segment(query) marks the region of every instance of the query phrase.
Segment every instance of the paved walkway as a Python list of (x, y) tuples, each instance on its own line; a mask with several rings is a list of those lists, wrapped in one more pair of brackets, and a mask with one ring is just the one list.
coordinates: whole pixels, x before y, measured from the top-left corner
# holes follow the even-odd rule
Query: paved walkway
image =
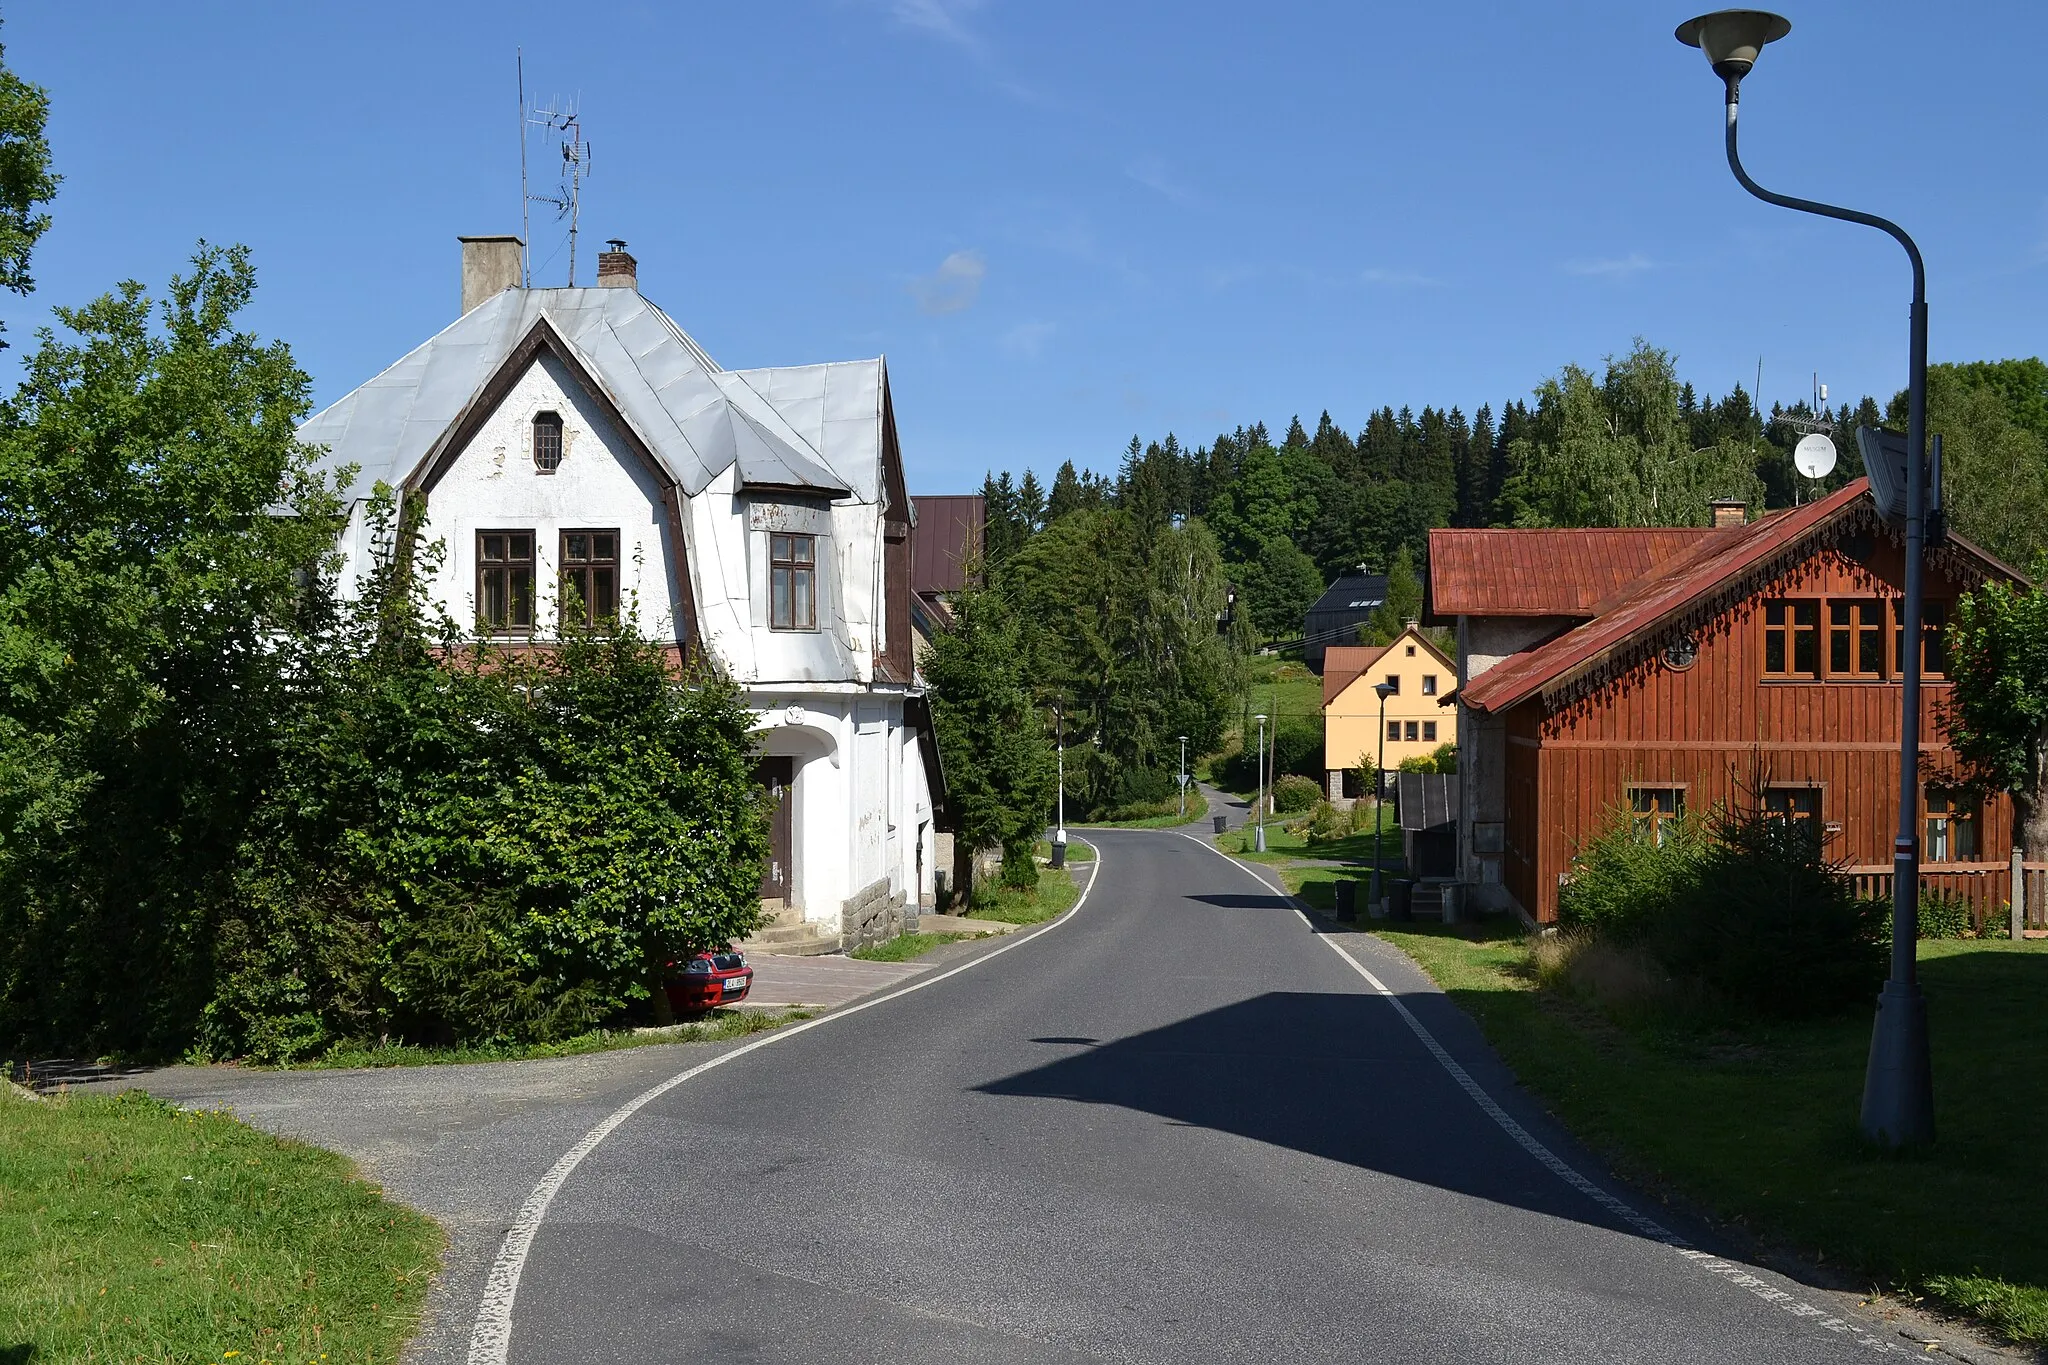
[(1239, 829), (1251, 819), (1250, 802), (1203, 783), (1198, 783), (1198, 788), (1209, 804), (1208, 808), (1211, 816), (1220, 814), (1226, 816), (1226, 829)]
[(929, 969), (925, 963), (870, 962), (841, 956), (783, 956), (750, 953), (747, 961), (755, 970), (754, 984), (745, 1003), (752, 1007), (835, 1006), (895, 984)]

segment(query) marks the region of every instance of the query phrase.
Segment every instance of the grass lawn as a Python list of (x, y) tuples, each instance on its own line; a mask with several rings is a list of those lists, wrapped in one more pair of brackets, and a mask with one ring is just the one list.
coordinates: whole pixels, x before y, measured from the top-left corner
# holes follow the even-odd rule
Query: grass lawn
[(848, 955), (856, 959), (873, 961), (898, 962), (911, 960), (935, 949), (973, 935), (950, 933), (909, 932), (899, 935), (889, 940), (855, 949)]
[[(1533, 988), (1519, 929), (1494, 922), (1474, 926), (1374, 925), (1372, 931), (1408, 952), (1474, 1018), (1521, 1079), (1579, 1134), (1635, 1180), (1675, 1190), (1766, 1240), (1851, 1272), (1877, 1289), (1921, 1295), (2025, 1342), (2048, 1342), (2048, 1184), (2041, 1177), (2041, 1149), (2048, 1118), (2048, 942), (1930, 941), (1919, 945), (1921, 978), (1929, 1003), (1939, 1140), (1930, 1152), (1892, 1156), (1862, 1144), (1855, 1128), (1872, 1018), (1868, 1012), (1817, 1023), (1615, 1023), (1604, 1012)], [(1329, 875), (1310, 871), (1309, 897), (1327, 904)]]
[[(1179, 797), (1173, 799), (1172, 808), (1160, 814), (1135, 819), (1076, 823), (1072, 828), (1106, 828), (1139, 829), (1168, 828), (1203, 821), (1208, 815), (1207, 798), (1191, 786), (1188, 800), (1186, 817), (1180, 814)], [(1070, 846), (1069, 858), (1074, 858), (1074, 849)]]
[(444, 1239), (424, 1216), (386, 1200), (339, 1155), (258, 1132), (221, 1113), (194, 1114), (132, 1092), (118, 1097), (64, 1096), (38, 1103), (0, 1092), (0, 1353), (7, 1362), (235, 1362), (310, 1365), (397, 1361), (400, 1346), (414, 1331)]
[[(1067, 862), (1072, 863), (1081, 863), (1092, 862), (1096, 856), (1094, 847), (1080, 840), (1070, 838), (1067, 848)], [(1049, 860), (1051, 856), (1051, 843), (1046, 840), (1040, 840), (1036, 846), (1037, 856), (1042, 863)]]
[(692, 1020), (663, 1028), (594, 1030), (552, 1043), (426, 1047), (395, 1043), (338, 1045), (320, 1056), (268, 1069), (342, 1069), (506, 1061), (565, 1056), (679, 1042), (715, 1042), (764, 1031), (809, 1017), (809, 1012), (736, 1009), (714, 1009)]
[[(1373, 833), (1365, 830), (1333, 841), (1313, 842), (1280, 826), (1275, 817), (1266, 823), (1267, 853), (1253, 853), (1254, 831), (1250, 824), (1217, 837), (1214, 841), (1221, 850), (1250, 861), (1285, 866), (1303, 858), (1371, 861), (1373, 854)], [(1401, 868), (1403, 855), (1400, 832), (1394, 825), (1392, 806), (1382, 806), (1379, 834), (1383, 872)]]
[[(1055, 917), (1073, 906), (1078, 899), (1079, 891), (1070, 873), (1065, 870), (1040, 867), (1037, 886), (1026, 891), (997, 887), (992, 890), (986, 903), (968, 910), (965, 917), (1022, 925), (1035, 924)], [(1069, 858), (1081, 861), (1076, 854), (1081, 845), (1069, 843)]]

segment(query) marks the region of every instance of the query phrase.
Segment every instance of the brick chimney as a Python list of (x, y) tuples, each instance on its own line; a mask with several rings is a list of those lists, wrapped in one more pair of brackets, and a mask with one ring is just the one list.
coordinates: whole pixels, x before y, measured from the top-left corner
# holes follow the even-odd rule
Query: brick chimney
[(463, 236), (458, 238), (462, 248), (461, 285), (463, 315), (506, 289), (521, 287), (523, 268), (523, 240), (516, 236)]
[(617, 287), (637, 289), (637, 263), (635, 258), (626, 251), (626, 242), (620, 239), (607, 239), (607, 251), (599, 252), (597, 270), (597, 283), (599, 287)]
[(1712, 525), (1715, 529), (1744, 526), (1747, 520), (1747, 502), (1741, 499), (1717, 499), (1710, 502)]

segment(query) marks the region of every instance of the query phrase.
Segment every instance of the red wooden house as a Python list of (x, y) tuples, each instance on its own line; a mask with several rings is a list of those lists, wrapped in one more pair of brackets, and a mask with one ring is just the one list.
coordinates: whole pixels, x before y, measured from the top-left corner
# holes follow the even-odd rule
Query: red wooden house
[[(1820, 501), (1746, 523), (1738, 506), (1717, 506), (1717, 527), (1685, 530), (1436, 530), (1431, 537), (1431, 615), (1457, 622), (1460, 646), (1461, 875), (1476, 902), (1515, 909), (1539, 923), (1555, 920), (1558, 888), (1581, 845), (1610, 819), (1632, 819), (1651, 838), (1664, 819), (1744, 799), (1827, 828), (1829, 856), (1848, 863), (1872, 895), (1888, 890), (1896, 813), (1904, 641), (1900, 620), (1903, 551), (1859, 480)], [(1939, 627), (1955, 598), (1988, 580), (2019, 575), (1958, 536), (1930, 553), (1923, 638), (1922, 856), (1929, 883), (1967, 895), (1984, 913), (2005, 900), (2012, 824), (2009, 800), (1963, 792), (1935, 715), (1948, 692)]]

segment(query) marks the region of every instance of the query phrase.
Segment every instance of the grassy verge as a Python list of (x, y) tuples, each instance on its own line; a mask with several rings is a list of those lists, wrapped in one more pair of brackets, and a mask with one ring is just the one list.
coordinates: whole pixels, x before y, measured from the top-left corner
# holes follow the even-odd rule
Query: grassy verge
[(1075, 827), (1092, 828), (1142, 829), (1169, 828), (1203, 821), (1209, 813), (1207, 798), (1197, 790), (1191, 788), (1185, 817), (1181, 813), (1177, 796), (1169, 808), (1157, 814), (1131, 819), (1088, 822)]
[[(1074, 905), (1080, 893), (1070, 873), (1065, 870), (1040, 867), (1037, 886), (1022, 890), (997, 887), (989, 892), (986, 902), (967, 910), (967, 917), (1021, 925), (1029, 925), (1052, 919)], [(1080, 845), (1069, 844), (1069, 857), (1073, 858)]]
[[(1920, 968), (1932, 1025), (1939, 1142), (1925, 1154), (1889, 1155), (1861, 1143), (1855, 1127), (1870, 1028), (1868, 1015), (1799, 1024), (1669, 1017), (1622, 1022), (1588, 1005), (1534, 988), (1520, 931), (1504, 926), (1373, 925), (1373, 931), (1410, 954), (1479, 1024), (1519, 1077), (1579, 1134), (1640, 1182), (1673, 1189), (1774, 1244), (1848, 1270), (1878, 1288), (1921, 1295), (2023, 1342), (2048, 1342), (2048, 1195), (2039, 1176), (2039, 1138), (2048, 1128), (2048, 1076), (2037, 1061), (2048, 1048), (2048, 943), (1933, 941), (1920, 944)], [(1310, 871), (1307, 894), (1327, 900), (1328, 877)]]
[[(1266, 827), (1267, 851), (1263, 854), (1252, 851), (1255, 830), (1249, 825), (1216, 837), (1214, 842), (1224, 851), (1251, 861), (1286, 866), (1304, 858), (1351, 860), (1369, 863), (1373, 856), (1374, 832), (1369, 830), (1328, 841), (1311, 841), (1304, 835), (1290, 831), (1269, 817)], [(1378, 836), (1383, 873), (1400, 869), (1404, 865), (1400, 831), (1394, 827), (1391, 807), (1383, 808)]]
[(274, 1069), (345, 1069), (509, 1061), (566, 1056), (680, 1042), (715, 1042), (764, 1031), (811, 1016), (805, 1011), (776, 1011), (720, 1008), (689, 1021), (664, 1028), (595, 1030), (551, 1043), (521, 1044), (485, 1044), (444, 1047), (424, 1047), (398, 1043), (340, 1044), (317, 1058), (298, 1061)]
[(38, 1103), (0, 1093), (0, 1302), (0, 1361), (265, 1361), (295, 1365), (392, 1362), (414, 1329), (442, 1246), (442, 1234), (427, 1218), (385, 1199), (336, 1154), (257, 1132), (220, 1113), (189, 1114), (135, 1091), (118, 1097), (65, 1096)]
[[(1084, 863), (1093, 861), (1096, 856), (1094, 848), (1081, 840), (1070, 839), (1067, 848), (1067, 862), (1072, 863)], [(1051, 844), (1045, 840), (1040, 840), (1036, 846), (1036, 853), (1041, 863), (1049, 861), (1051, 854)]]
[(972, 935), (949, 933), (910, 932), (898, 935), (892, 939), (858, 948), (848, 954), (852, 958), (871, 961), (894, 962), (908, 961), (941, 947)]

